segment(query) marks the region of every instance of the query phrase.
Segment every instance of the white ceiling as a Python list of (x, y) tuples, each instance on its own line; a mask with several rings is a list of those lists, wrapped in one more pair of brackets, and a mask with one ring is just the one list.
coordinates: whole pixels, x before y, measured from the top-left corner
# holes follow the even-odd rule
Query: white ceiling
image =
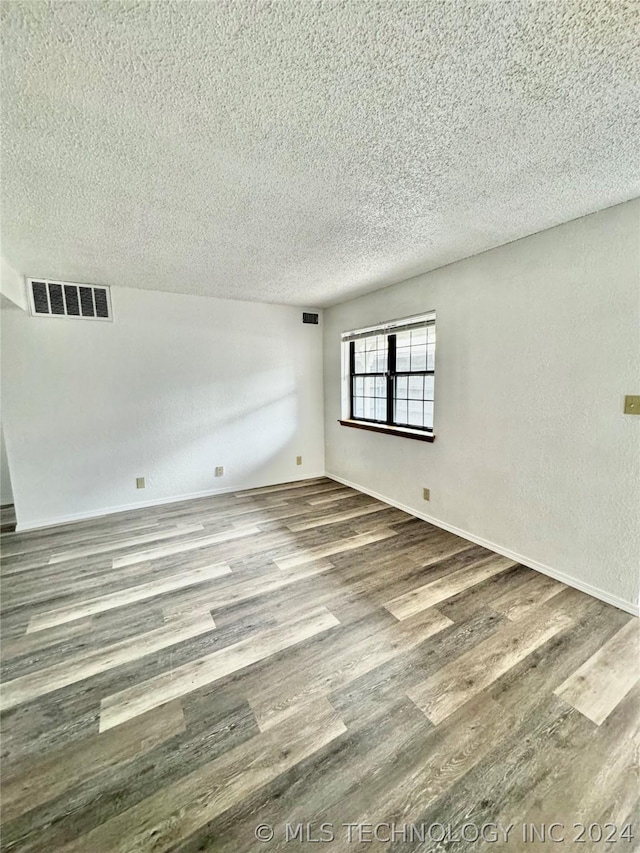
[(322, 307), (639, 195), (640, 4), (623, 0), (444, 2), (437, 0), (292, 0), (288, 2), (37, 2), (2, 3), (4, 47), (2, 249), (11, 264), (27, 275), (235, 298)]

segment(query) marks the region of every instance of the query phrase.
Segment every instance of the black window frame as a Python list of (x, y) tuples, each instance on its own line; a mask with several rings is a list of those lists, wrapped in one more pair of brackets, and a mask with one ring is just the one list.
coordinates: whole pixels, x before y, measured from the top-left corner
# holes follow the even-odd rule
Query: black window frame
[[(433, 425), (429, 427), (406, 423), (401, 423), (394, 420), (394, 409), (396, 381), (399, 377), (424, 376), (435, 376), (435, 359), (433, 369), (397, 371), (396, 346), (397, 334), (404, 331), (403, 326), (399, 326), (392, 332), (377, 331), (371, 330), (370, 337), (382, 333), (387, 339), (387, 370), (383, 372), (355, 372), (355, 339), (348, 340), (349, 350), (348, 358), (349, 364), (349, 419), (356, 423), (371, 424), (381, 428), (389, 427), (395, 430), (418, 431), (427, 435), (433, 435), (434, 429)], [(367, 418), (360, 415), (356, 415), (354, 409), (356, 378), (384, 377), (386, 384), (386, 419)], [(435, 321), (424, 323), (425, 328), (435, 325)], [(431, 402), (423, 398), (422, 402)]]

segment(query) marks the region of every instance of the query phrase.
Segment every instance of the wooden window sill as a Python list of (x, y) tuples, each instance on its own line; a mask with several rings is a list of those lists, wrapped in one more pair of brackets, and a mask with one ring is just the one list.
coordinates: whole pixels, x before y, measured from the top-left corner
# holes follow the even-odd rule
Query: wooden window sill
[(343, 419), (338, 420), (341, 425), (353, 428), (393, 435), (431, 443), (435, 442), (435, 434), (418, 430), (413, 430), (406, 428), (379, 424), (355, 420)]

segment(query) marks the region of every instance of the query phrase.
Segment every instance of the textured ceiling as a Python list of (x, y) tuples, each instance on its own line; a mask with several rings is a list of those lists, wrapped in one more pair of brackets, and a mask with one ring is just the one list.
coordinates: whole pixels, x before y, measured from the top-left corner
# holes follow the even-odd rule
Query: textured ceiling
[(338, 0), (282, 2), (38, 2), (3, 2), (3, 253), (20, 272), (65, 279), (234, 298), (324, 306), (640, 195), (640, 158), (638, 136), (640, 5), (622, 0), (449, 2), (408, 0)]

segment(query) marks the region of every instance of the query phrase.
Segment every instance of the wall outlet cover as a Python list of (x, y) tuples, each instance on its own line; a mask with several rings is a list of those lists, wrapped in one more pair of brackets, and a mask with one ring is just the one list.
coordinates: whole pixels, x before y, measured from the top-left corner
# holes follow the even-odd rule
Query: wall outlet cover
[(625, 397), (624, 414), (631, 414), (640, 415), (640, 395), (628, 395)]
[(302, 456), (297, 456), (296, 459), (296, 465), (300, 466), (301, 464), (302, 466)]
[(423, 488), (423, 498), (426, 502), (430, 500), (430, 489), (426, 488)]
[(145, 478), (143, 477), (140, 477), (136, 478), (136, 488), (139, 489), (144, 489), (145, 487)]
[(222, 466), (217, 466), (215, 469), (215, 476), (218, 477), (222, 477), (224, 474), (224, 467)]

